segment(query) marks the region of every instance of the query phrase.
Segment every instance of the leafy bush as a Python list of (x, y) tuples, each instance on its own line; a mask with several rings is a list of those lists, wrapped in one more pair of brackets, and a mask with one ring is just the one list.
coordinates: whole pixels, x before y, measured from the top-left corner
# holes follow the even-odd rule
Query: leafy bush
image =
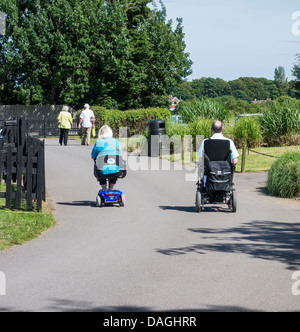
[(234, 132), (233, 130), (234, 138), (235, 143), (241, 147), (241, 146), (245, 146), (249, 148), (253, 148), (259, 146), (260, 143), (262, 138), (262, 134), (260, 124), (258, 119), (254, 117), (245, 117), (238, 120), (234, 127)]
[[(109, 125), (112, 129), (116, 138), (119, 134), (119, 129), (122, 127), (127, 127), (127, 131), (128, 137), (135, 135), (143, 134), (148, 126), (149, 121), (157, 119), (165, 120), (170, 118), (171, 114), (169, 110), (162, 108), (154, 108), (133, 110), (123, 111), (107, 109), (103, 107), (98, 106), (94, 106), (90, 108), (94, 111), (96, 119), (96, 130), (98, 130), (105, 124)], [(80, 112), (76, 113), (79, 117)]]
[(201, 99), (190, 102), (186, 103), (185, 102), (184, 106), (180, 107), (179, 112), (184, 118), (186, 122), (191, 122), (200, 117), (207, 119), (213, 119), (223, 121), (227, 118), (229, 114), (229, 110), (225, 107), (224, 103), (213, 99)]
[(268, 178), (268, 189), (271, 195), (279, 196), (286, 198), (291, 198), (300, 197), (300, 153), (293, 152), (286, 153), (273, 164), (269, 173)]
[(290, 98), (281, 98), (276, 101), (270, 104), (270, 107), (265, 109), (262, 116), (260, 118), (264, 139), (269, 145), (277, 145), (288, 144), (288, 141), (291, 141), (291, 137), (294, 135), (300, 135), (300, 101)]
[(193, 136), (194, 139), (197, 136), (204, 136), (205, 139), (211, 137), (212, 133), (211, 130), (212, 124), (214, 120), (212, 119), (205, 119), (200, 117), (196, 119), (188, 124), (188, 131), (189, 135)]
[(188, 129), (189, 129), (186, 124), (175, 123), (170, 119), (166, 121), (166, 128), (167, 136), (171, 138), (171, 137), (176, 136), (180, 136), (182, 139), (185, 135), (189, 135), (190, 134)]
[(170, 120), (166, 122), (167, 135), (170, 137), (177, 136), (181, 136), (182, 139), (185, 135), (190, 135), (194, 138), (197, 136), (204, 136), (204, 138), (209, 138), (211, 135), (211, 126), (213, 122), (213, 120), (209, 119), (204, 119), (200, 117), (194, 119), (194, 121), (190, 122), (187, 124), (178, 124), (174, 123)]

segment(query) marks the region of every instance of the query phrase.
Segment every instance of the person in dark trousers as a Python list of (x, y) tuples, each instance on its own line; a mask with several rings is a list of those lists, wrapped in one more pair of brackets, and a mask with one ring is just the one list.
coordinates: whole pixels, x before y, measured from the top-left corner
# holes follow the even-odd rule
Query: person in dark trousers
[(64, 106), (58, 117), (58, 122), (60, 130), (60, 134), (59, 141), (60, 145), (64, 144), (66, 147), (68, 143), (68, 134), (72, 124), (72, 117), (70, 113), (69, 112), (69, 108), (68, 106)]
[(78, 127), (81, 131), (82, 136), (81, 137), (81, 145), (85, 145), (89, 146), (90, 144), (91, 134), (92, 130), (95, 126), (95, 117), (94, 113), (90, 108), (89, 104), (85, 104), (84, 106), (84, 110), (81, 112), (79, 125)]

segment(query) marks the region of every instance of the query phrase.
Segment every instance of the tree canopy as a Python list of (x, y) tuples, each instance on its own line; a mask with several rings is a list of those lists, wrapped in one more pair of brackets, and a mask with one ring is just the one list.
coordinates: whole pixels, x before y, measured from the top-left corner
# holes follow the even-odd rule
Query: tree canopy
[[(238, 100), (243, 100), (248, 102), (271, 99), (274, 100), (282, 96), (299, 97), (299, 94), (296, 88), (295, 81), (288, 82), (285, 76), (284, 67), (279, 67), (275, 69), (274, 81), (265, 78), (243, 77), (229, 81), (225, 81), (219, 78), (210, 78), (212, 77), (197, 79), (190, 82), (184, 82), (173, 88), (172, 93), (182, 100), (186, 101), (196, 99), (222, 97), (223, 99), (230, 96)], [(300, 74), (298, 83), (300, 88)], [(294, 71), (296, 74), (296, 67)]]
[(182, 19), (177, 19), (177, 27), (173, 30), (173, 22), (167, 20), (165, 6), (160, 1), (160, 10), (153, 0), (32, 0), (28, 1), (6, 0), (0, 2), (0, 10), (7, 14), (6, 35), (0, 37), (0, 102), (10, 104), (64, 104), (77, 105), (85, 102), (122, 109), (153, 106), (165, 103), (171, 87), (178, 84), (191, 73), (191, 61), (185, 47)]

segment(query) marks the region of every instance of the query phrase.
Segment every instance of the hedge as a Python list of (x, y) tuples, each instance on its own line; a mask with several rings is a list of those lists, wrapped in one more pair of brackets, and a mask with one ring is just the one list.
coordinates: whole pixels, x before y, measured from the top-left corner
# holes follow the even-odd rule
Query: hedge
[[(162, 108), (153, 108), (133, 110), (123, 111), (116, 110), (112, 110), (99, 106), (91, 106), (91, 108), (94, 112), (96, 119), (96, 130), (99, 130), (104, 124), (109, 125), (112, 129), (116, 138), (119, 134), (119, 128), (123, 127), (127, 127), (127, 133), (128, 137), (135, 135), (142, 135), (148, 127), (149, 121), (157, 119), (166, 120), (171, 117), (171, 113), (168, 109)], [(81, 112), (80, 110), (77, 114), (78, 118)]]

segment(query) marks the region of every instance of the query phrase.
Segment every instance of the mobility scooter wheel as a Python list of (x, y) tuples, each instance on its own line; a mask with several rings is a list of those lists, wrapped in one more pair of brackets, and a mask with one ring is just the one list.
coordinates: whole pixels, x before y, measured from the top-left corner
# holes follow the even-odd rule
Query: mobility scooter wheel
[(120, 197), (119, 204), (122, 208), (123, 207), (125, 206), (125, 196), (123, 193)]
[(96, 201), (96, 206), (98, 207), (102, 207), (103, 205), (103, 203), (101, 197), (98, 195), (97, 194)]

